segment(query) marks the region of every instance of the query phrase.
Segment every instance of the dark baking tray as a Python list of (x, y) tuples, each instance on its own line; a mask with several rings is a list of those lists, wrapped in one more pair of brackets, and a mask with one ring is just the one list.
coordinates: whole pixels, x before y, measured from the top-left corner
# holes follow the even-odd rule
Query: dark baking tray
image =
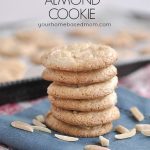
[[(35, 78), (26, 80), (16, 81), (18, 82), (13, 82), (2, 84), (0, 86), (0, 105), (6, 104), (8, 103), (12, 103), (24, 101), (29, 101), (38, 98), (43, 97), (47, 95), (47, 88), (50, 84), (51, 82), (46, 81), (39, 77), (40, 78)], [(124, 64), (120, 65), (122, 64), (116, 66), (118, 69), (118, 74), (119, 78), (120, 78), (129, 74), (140, 68), (149, 64), (150, 64), (150, 62), (149, 60), (145, 60), (143, 61), (135, 62)]]

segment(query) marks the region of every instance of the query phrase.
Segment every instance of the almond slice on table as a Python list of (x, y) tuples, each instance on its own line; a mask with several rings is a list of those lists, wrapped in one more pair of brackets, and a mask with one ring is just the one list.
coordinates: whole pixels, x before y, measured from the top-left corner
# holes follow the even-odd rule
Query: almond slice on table
[(111, 150), (105, 147), (103, 147), (96, 145), (86, 145), (84, 148), (84, 150)]
[(24, 122), (18, 121), (13, 121), (12, 123), (11, 121), (11, 126), (14, 126), (12, 127), (16, 128), (30, 132), (33, 132), (34, 131), (32, 126), (29, 124)]
[(42, 115), (38, 115), (34, 118), (36, 118), (36, 120), (40, 121), (42, 123), (46, 122), (45, 121), (45, 117)]
[(150, 124), (136, 124), (136, 130), (140, 132), (143, 130), (150, 130)]
[(32, 120), (33, 125), (37, 126), (46, 127), (46, 125), (35, 119)]
[(78, 138), (67, 136), (56, 134), (55, 133), (55, 137), (61, 140), (71, 142), (78, 141), (80, 139)]
[(144, 116), (140, 110), (136, 107), (132, 107), (130, 110), (132, 114), (135, 118), (136, 119), (139, 121), (140, 121), (144, 120)]
[(117, 130), (117, 132), (122, 134), (125, 133), (129, 132), (129, 130), (123, 126), (122, 125), (118, 125), (115, 129), (116, 132)]
[(99, 136), (100, 142), (102, 146), (104, 146), (108, 147), (109, 145), (109, 140), (102, 136)]
[(130, 138), (136, 135), (136, 129), (135, 128), (130, 131), (126, 133), (115, 135), (115, 138), (120, 140), (123, 139)]
[(149, 136), (150, 138), (150, 130), (142, 130), (141, 133), (146, 136)]
[(41, 132), (51, 133), (51, 130), (45, 127), (39, 126), (32, 126), (34, 130), (43, 131)]

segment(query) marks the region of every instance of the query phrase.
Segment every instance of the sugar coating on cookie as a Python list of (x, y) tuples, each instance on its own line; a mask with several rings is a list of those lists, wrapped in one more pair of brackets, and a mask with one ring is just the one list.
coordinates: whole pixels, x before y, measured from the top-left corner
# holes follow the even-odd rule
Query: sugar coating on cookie
[(72, 125), (83, 126), (94, 126), (102, 124), (105, 124), (113, 121), (118, 119), (120, 117), (120, 113), (117, 107), (115, 107), (115, 106), (108, 109), (102, 111), (92, 112), (84, 112), (70, 111), (58, 108), (54, 106), (52, 108), (52, 114), (58, 119), (62, 121)]
[(115, 92), (112, 93), (104, 97), (95, 99), (91, 99), (87, 100), (88, 99), (81, 100), (67, 99), (63, 99), (55, 98), (51, 96), (47, 96), (49, 97), (49, 99), (53, 105), (59, 108), (65, 109), (68, 110), (81, 111), (86, 112), (97, 111), (107, 109), (113, 106), (117, 103), (117, 96)]
[(83, 72), (75, 72), (58, 70), (50, 69), (46, 69), (44, 70), (42, 75), (43, 79), (50, 81), (60, 82), (70, 84), (86, 84), (102, 82), (106, 81), (117, 75), (117, 70), (115, 66), (111, 65), (111, 66), (104, 68), (96, 70), (89, 71)]
[(51, 114), (49, 114), (48, 116), (47, 114), (46, 121), (46, 125), (50, 128), (59, 132), (63, 134), (65, 134), (78, 137), (94, 137), (102, 135), (107, 133), (111, 131), (112, 127), (112, 123), (109, 123), (102, 125), (91, 127), (83, 127), (71, 125), (61, 121), (57, 119)]
[(0, 74), (0, 83), (8, 82), (22, 79), (24, 76), (26, 72), (26, 68), (27, 70), (26, 66), (21, 60), (17, 59), (1, 59), (0, 62), (1, 73)]
[(45, 67), (53, 69), (61, 70), (74, 71), (74, 72), (79, 71), (86, 71), (90, 70), (103, 68), (109, 66), (117, 61), (117, 52), (113, 49), (107, 46), (103, 45), (94, 44), (90, 43), (83, 43), (79, 44), (75, 44), (69, 45), (51, 50), (48, 54), (42, 56), (42, 63)]
[(60, 98), (73, 99), (93, 99), (105, 96), (113, 92), (116, 87), (118, 82), (118, 78), (116, 76), (111, 79), (107, 81), (102, 83), (98, 83), (89, 85), (80, 85), (82, 86), (76, 85), (72, 85), (56, 83), (55, 82), (51, 84), (48, 88), (48, 94), (54, 97)]

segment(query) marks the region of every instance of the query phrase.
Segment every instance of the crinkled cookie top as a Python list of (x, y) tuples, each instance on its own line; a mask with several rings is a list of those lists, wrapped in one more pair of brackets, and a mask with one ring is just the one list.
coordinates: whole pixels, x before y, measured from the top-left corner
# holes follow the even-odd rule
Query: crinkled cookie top
[(116, 62), (117, 58), (117, 54), (115, 50), (107, 46), (103, 45), (94, 44), (90, 43), (81, 43), (79, 44), (75, 44), (69, 45), (62, 47), (56, 48), (52, 50), (44, 55), (43, 54), (42, 61), (43, 65), (48, 68), (60, 70), (75, 71), (86, 71), (90, 70), (103, 68), (108, 66)]

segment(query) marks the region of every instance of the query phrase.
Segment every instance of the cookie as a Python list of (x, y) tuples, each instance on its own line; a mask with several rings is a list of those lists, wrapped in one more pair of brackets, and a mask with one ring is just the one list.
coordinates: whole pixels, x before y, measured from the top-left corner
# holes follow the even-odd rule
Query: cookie
[(102, 82), (106, 81), (117, 75), (117, 70), (115, 66), (111, 65), (111, 66), (102, 69), (89, 71), (87, 72), (74, 72), (62, 71), (51, 69), (45, 69), (42, 75), (43, 79), (50, 81), (60, 82), (70, 84), (88, 84)]
[(127, 50), (124, 49), (116, 51), (118, 52), (119, 60), (120, 61), (127, 60), (131, 60), (137, 58), (138, 58), (138, 54), (137, 51), (133, 50), (129, 49), (131, 50)]
[(136, 30), (135, 32), (131, 32), (132, 37), (137, 41), (149, 40), (150, 38), (150, 33), (145, 31), (139, 31), (138, 29), (138, 33)]
[(18, 42), (13, 38), (9, 37), (11, 38), (1, 38), (0, 41), (0, 55), (12, 57), (20, 56), (20, 52), (17, 47), (18, 46)]
[(0, 66), (1, 70), (0, 77), (0, 83), (4, 83), (5, 82), (18, 80), (23, 78), (25, 74), (26, 68), (25, 64), (21, 61), (18, 59), (3, 59), (1, 60), (0, 61)]
[(134, 45), (135, 41), (133, 37), (128, 33), (124, 32), (120, 32), (116, 33), (116, 34), (105, 37), (98, 38), (100, 39), (98, 40), (97, 41), (103, 44), (105, 44), (110, 46), (114, 48), (118, 47), (117, 48), (132, 47)]
[(20, 42), (19, 44), (18, 42), (17, 48), (20, 53), (20, 55), (29, 57), (35, 53), (36, 51), (37, 53), (37, 47), (33, 44), (27, 44)]
[(97, 125), (109, 123), (113, 121), (113, 120), (117, 120), (120, 116), (120, 113), (117, 107), (112, 107), (108, 109), (100, 111), (92, 112), (83, 112), (71, 111), (58, 108), (54, 106), (52, 108), (52, 112), (53, 116), (54, 116), (58, 119), (64, 122), (72, 125), (83, 126), (97, 126)]
[(107, 46), (103, 45), (94, 44), (90, 43), (81, 43), (79, 44), (74, 44), (57, 48), (54, 49), (47, 54), (43, 55), (42, 60), (42, 64), (47, 68), (49, 68), (57, 70), (63, 70), (76, 72), (77, 71), (86, 71), (103, 68), (107, 67), (115, 63), (117, 59), (117, 52), (113, 49)]
[(16, 33), (16, 35), (15, 35), (17, 39), (24, 41), (32, 41), (40, 37), (42, 38), (46, 38), (50, 36), (49, 35), (48, 32), (41, 30), (27, 30), (29, 31), (25, 30), (27, 31), (21, 31)]
[(46, 124), (49, 128), (59, 132), (63, 134), (66, 134), (71, 136), (80, 137), (94, 137), (102, 135), (107, 133), (111, 131), (112, 129), (112, 123), (108, 123), (103, 125), (101, 125), (94, 127), (87, 127), (89, 128), (85, 127), (86, 128), (77, 126), (70, 125), (57, 119), (51, 114), (46, 117)]
[(37, 50), (36, 52), (31, 55), (30, 60), (33, 64), (40, 65), (41, 65), (41, 59), (42, 55), (47, 51), (44, 50)]
[(103, 110), (109, 108), (113, 106), (117, 103), (117, 96), (115, 92), (111, 93), (111, 94), (99, 99), (82, 100), (63, 99), (53, 98), (55, 97), (49, 96), (49, 99), (53, 105), (59, 108), (61, 108), (67, 110), (84, 111), (82, 112), (87, 111), (85, 112), (92, 111), (96, 111)]
[(22, 41), (25, 42), (35, 44), (38, 48), (43, 49), (50, 49), (56, 47), (54, 46), (59, 46), (64, 44), (63, 38), (62, 40), (61, 38), (51, 34), (47, 31), (43, 30), (32, 30), (30, 31), (26, 31), (17, 33), (16, 35), (17, 39)]
[(86, 27), (82, 28), (77, 28), (73, 30), (72, 29), (69, 33), (70, 36), (77, 37), (84, 37), (85, 38), (89, 37), (89, 38), (93, 37), (98, 36), (98, 28), (95, 28), (91, 27), (93, 28), (89, 27)]
[(150, 45), (148, 46), (143, 48), (139, 51), (140, 53), (140, 54), (144, 55), (148, 55), (149, 57), (150, 53)]
[(47, 91), (49, 95), (53, 96), (54, 97), (65, 99), (94, 99), (102, 97), (107, 95), (113, 92), (117, 85), (118, 81), (117, 75), (111, 79), (107, 81), (102, 83), (98, 83), (89, 85), (71, 85), (58, 83), (54, 82), (49, 86)]

